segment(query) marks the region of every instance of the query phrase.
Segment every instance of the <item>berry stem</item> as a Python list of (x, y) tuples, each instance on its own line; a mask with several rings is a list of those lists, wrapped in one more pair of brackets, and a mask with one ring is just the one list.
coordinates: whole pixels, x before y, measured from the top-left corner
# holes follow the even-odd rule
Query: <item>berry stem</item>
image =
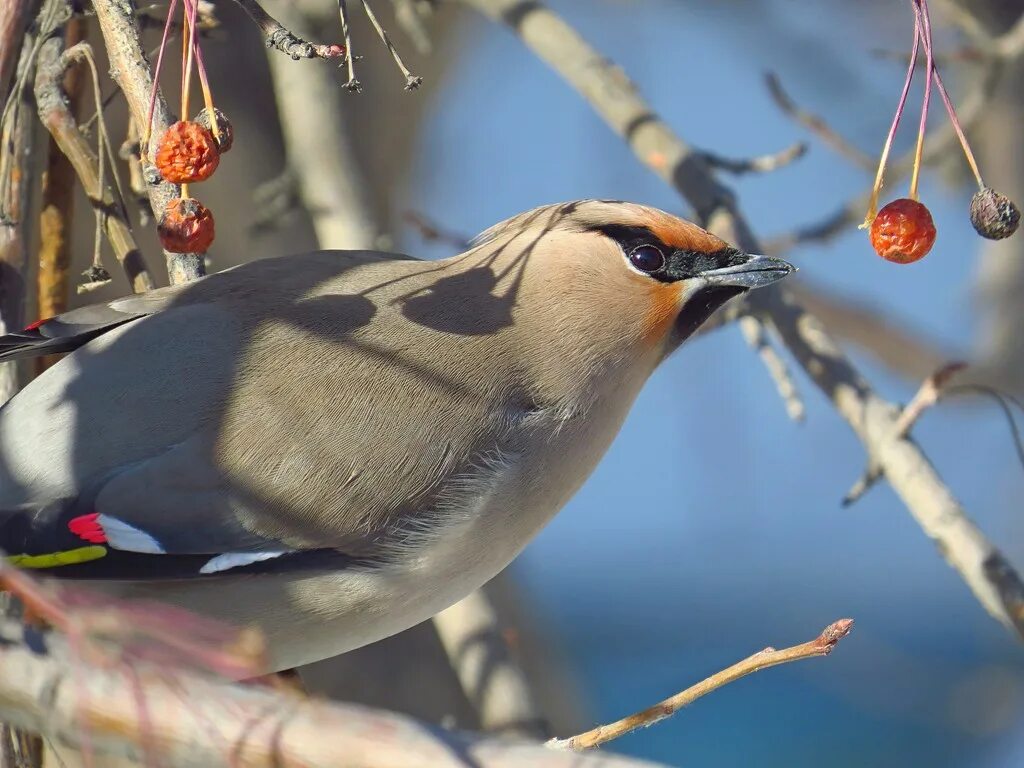
[(879, 196), (883, 181), (885, 168), (907, 99), (916, 67), (921, 35), (920, 24), (915, 13), (915, 26), (911, 54), (906, 77), (895, 115), (883, 148), (865, 219), (859, 228), (866, 228), (870, 226), (877, 213)]
[(187, 120), (189, 113), (189, 92), (192, 79), (194, 46), (193, 46), (195, 11), (193, 0), (183, 0), (183, 13), (185, 20), (183, 35), (184, 57), (183, 66), (180, 120)]
[[(979, 189), (984, 189), (985, 185), (974, 155), (960, 123), (951, 99), (943, 83), (937, 66), (933, 66), (931, 70), (931, 76), (934, 80), (936, 87), (945, 106), (952, 127), (960, 143), (965, 156), (978, 185)], [(923, 10), (925, 24), (930, 24), (929, 13), (926, 1)]]
[[(215, 138), (220, 139), (221, 132), (217, 121), (215, 117), (213, 98), (201, 52), (198, 35), (193, 35), (192, 42), (196, 64), (199, 74), (200, 81), (204, 99), (204, 104), (210, 116), (211, 122), (211, 130)], [(197, 4), (193, 6), (193, 29), (196, 29), (196, 20)], [(183, 119), (187, 119), (187, 115), (183, 115)]]
[(931, 93), (932, 75), (935, 69), (931, 33), (930, 20), (923, 0), (912, 0), (915, 14), (915, 26), (920, 28), (926, 59), (926, 73), (922, 108), (909, 192), (909, 198), (918, 201), (918, 189)]
[(146, 147), (151, 137), (153, 116), (155, 111), (155, 105), (158, 89), (159, 77), (162, 70), (162, 65), (165, 51), (168, 40), (174, 14), (178, 0), (170, 0), (167, 16), (158, 52), (156, 66), (154, 73), (146, 124), (143, 130), (141, 142), (141, 147)]

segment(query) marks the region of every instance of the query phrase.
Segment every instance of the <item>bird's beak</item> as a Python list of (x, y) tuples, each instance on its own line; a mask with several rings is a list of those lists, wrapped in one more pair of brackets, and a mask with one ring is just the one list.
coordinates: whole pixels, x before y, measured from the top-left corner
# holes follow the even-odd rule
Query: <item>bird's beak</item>
[(705, 271), (699, 274), (710, 286), (737, 287), (746, 290), (764, 287), (785, 277), (797, 269), (792, 264), (777, 258), (760, 255), (750, 255), (744, 263)]

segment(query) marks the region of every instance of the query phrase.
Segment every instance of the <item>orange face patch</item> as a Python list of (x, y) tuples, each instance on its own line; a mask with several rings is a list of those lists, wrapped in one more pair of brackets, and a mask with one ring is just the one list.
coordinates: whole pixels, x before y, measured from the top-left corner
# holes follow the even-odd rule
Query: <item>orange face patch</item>
[(679, 282), (672, 283), (658, 283), (650, 287), (649, 297), (650, 301), (650, 308), (643, 321), (643, 340), (650, 344), (658, 344), (666, 338), (679, 312), (682, 299), (683, 284)]
[(646, 227), (667, 246), (678, 249), (708, 253), (713, 253), (728, 247), (726, 243), (719, 238), (694, 224), (658, 211), (651, 211), (640, 218), (639, 224)]

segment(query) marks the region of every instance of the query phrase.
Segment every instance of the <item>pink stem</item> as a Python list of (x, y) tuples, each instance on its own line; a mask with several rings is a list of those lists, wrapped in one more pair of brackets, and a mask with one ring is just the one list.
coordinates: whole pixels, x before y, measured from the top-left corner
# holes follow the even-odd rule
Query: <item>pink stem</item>
[(916, 66), (921, 37), (920, 22), (915, 12), (915, 24), (911, 55), (905, 81), (892, 124), (883, 148), (865, 220), (861, 228), (870, 226), (877, 212), (879, 195), (881, 188), (885, 169), (894, 139), (905, 107)]
[(926, 0), (912, 0), (916, 19), (915, 24), (919, 25), (922, 31), (922, 38), (926, 56), (926, 77), (915, 157), (910, 184), (909, 197), (914, 200), (918, 200), (918, 188), (931, 93), (932, 75), (935, 69), (930, 22), (927, 10)]
[(146, 124), (142, 139), (142, 146), (147, 145), (151, 134), (153, 116), (155, 111), (155, 103), (157, 95), (159, 79), (165, 50), (168, 39), (174, 13), (178, 0), (170, 0), (167, 17), (159, 49), (158, 56), (153, 78), (153, 82)]
[[(939, 74), (937, 66), (935, 66), (931, 73), (938, 91), (942, 99), (948, 114), (952, 127), (960, 142), (969, 165), (973, 173), (979, 188), (984, 188), (984, 183), (977, 163), (958, 118), (953, 104)], [(928, 18), (928, 9), (925, 5), (925, 17)]]

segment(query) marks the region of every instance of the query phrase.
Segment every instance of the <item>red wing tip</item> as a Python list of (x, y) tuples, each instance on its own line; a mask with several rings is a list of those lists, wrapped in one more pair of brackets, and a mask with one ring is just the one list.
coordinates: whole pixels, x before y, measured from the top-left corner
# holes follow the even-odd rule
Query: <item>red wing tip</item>
[(94, 512), (73, 518), (68, 522), (68, 529), (74, 534), (80, 538), (91, 543), (99, 544), (107, 542), (107, 537), (101, 526), (97, 521), (98, 513)]
[(26, 331), (33, 331), (38, 329), (42, 325), (52, 318), (46, 317), (47, 318), (42, 318), (34, 322), (27, 326), (22, 330)]

